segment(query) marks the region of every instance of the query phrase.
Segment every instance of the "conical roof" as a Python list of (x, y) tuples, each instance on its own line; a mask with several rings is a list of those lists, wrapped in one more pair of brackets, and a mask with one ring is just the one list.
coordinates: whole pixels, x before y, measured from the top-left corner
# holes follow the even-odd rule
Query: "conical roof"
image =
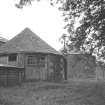
[(0, 53), (11, 53), (26, 52), (31, 52), (35, 53), (33, 52), (40, 53), (47, 53), (58, 54), (56, 55), (61, 54), (53, 48), (44, 41), (34, 33), (28, 28), (25, 28), (24, 30), (12, 39), (7, 42), (7, 43), (0, 47)]

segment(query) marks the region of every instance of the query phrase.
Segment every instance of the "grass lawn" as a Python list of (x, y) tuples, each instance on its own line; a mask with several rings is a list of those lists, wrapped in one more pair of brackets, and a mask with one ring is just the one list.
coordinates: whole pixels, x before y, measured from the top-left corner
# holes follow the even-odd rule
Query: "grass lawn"
[(10, 87), (6, 88), (2, 87), (0, 87), (0, 105), (105, 105), (105, 84), (104, 82), (88, 81), (68, 81), (70, 82), (62, 83), (55, 83), (41, 82), (37, 82), (25, 83), (20, 86)]

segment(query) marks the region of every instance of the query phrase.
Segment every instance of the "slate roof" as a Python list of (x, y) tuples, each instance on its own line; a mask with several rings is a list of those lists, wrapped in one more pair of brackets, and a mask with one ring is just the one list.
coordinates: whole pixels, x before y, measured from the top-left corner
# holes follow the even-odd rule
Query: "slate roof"
[(31, 53), (29, 52), (36, 53), (34, 52), (39, 53), (50, 53), (54, 54), (61, 55), (61, 54), (49, 45), (34, 33), (28, 28), (25, 28), (23, 31), (16, 36), (0, 47), (0, 54), (4, 53), (8, 53), (6, 54), (11, 53), (26, 52), (28, 52)]

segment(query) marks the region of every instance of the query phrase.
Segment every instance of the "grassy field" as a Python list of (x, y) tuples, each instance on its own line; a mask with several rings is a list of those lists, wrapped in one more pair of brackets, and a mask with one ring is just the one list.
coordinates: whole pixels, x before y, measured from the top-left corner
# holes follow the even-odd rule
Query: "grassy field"
[(0, 105), (105, 105), (105, 84), (104, 82), (88, 81), (68, 81), (70, 82), (61, 83), (57, 83), (39, 82), (25, 83), (20, 86), (10, 87), (6, 88), (2, 87), (0, 87)]

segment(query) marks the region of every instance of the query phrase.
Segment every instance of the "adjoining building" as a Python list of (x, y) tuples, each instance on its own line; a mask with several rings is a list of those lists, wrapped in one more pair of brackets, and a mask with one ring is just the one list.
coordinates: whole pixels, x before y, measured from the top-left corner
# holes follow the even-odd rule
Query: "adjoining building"
[(71, 51), (70, 54), (69, 53), (66, 57), (67, 61), (67, 77), (68, 81), (70, 79), (90, 79), (88, 78), (92, 79), (96, 79), (96, 61), (95, 57), (92, 56), (88, 54), (84, 54), (79, 51)]
[[(6, 80), (7, 75), (8, 75), (8, 79), (16, 80), (20, 81), (27, 80), (43, 80), (58, 81), (63, 79), (64, 77), (64, 60), (62, 54), (61, 54), (53, 48), (40, 38), (28, 28), (25, 28), (24, 30), (12, 39), (10, 40), (6, 43), (0, 47), (0, 64), (5, 65), (7, 65), (7, 69), (3, 70), (3, 67), (0, 71), (0, 77), (1, 77)], [(19, 71), (19, 69), (14, 70), (14, 69), (10, 68), (12, 69), (8, 70), (8, 65), (12, 67), (22, 68), (24, 68)]]

